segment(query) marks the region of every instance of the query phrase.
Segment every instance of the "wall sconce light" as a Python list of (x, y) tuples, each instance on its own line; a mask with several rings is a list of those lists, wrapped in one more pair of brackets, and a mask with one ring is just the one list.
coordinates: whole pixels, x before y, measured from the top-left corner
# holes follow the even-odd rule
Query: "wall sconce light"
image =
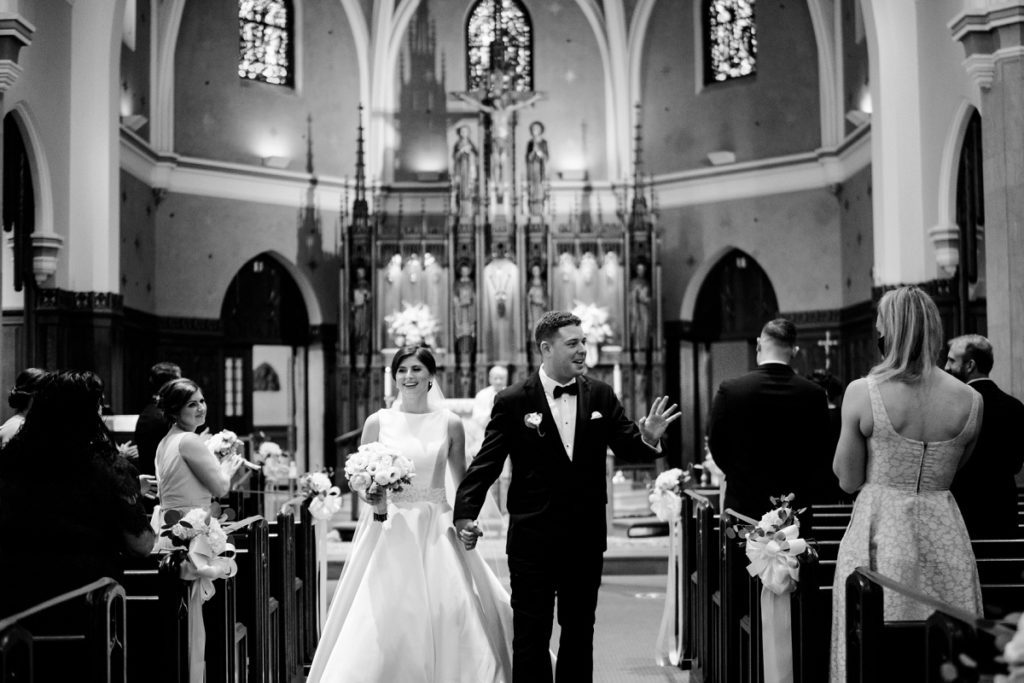
[(149, 121), (146, 116), (139, 114), (131, 114), (133, 115), (121, 116), (121, 124), (133, 132), (136, 132)]
[(64, 241), (62, 237), (53, 233), (31, 233), (33, 253), (33, 271), (37, 285), (41, 285), (57, 271), (58, 257)]
[(260, 158), (263, 166), (276, 169), (285, 169), (290, 165), (291, 161), (290, 157), (280, 156), (268, 156)]
[(736, 157), (734, 152), (727, 150), (710, 151), (707, 155), (707, 159), (712, 166), (718, 166), (728, 164), (735, 163)]
[(871, 114), (859, 109), (852, 109), (846, 113), (845, 119), (857, 128), (870, 122)]

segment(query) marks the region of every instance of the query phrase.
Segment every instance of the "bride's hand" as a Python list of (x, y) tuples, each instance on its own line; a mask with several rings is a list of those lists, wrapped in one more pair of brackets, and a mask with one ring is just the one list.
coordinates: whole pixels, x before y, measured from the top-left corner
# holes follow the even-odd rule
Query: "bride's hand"
[(364, 498), (367, 503), (374, 506), (384, 501), (386, 497), (386, 493), (381, 490), (371, 493), (367, 492), (364, 494)]

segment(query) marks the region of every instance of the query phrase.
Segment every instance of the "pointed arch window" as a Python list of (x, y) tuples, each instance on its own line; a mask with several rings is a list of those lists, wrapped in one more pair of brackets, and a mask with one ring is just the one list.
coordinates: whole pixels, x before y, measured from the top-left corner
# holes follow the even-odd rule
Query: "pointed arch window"
[(710, 84), (753, 75), (756, 71), (757, 41), (755, 15), (755, 0), (703, 0), (704, 56), (705, 83)]
[(259, 81), (275, 85), (291, 86), (293, 82), (292, 55), (293, 37), (293, 14), (291, 4), (288, 0), (238, 0), (240, 51), (238, 70), (240, 78)]
[(492, 73), (499, 76), (506, 91), (521, 92), (533, 91), (533, 79), (532, 23), (526, 9), (519, 0), (478, 0), (470, 12), (466, 30), (467, 90), (487, 89), (491, 82)]

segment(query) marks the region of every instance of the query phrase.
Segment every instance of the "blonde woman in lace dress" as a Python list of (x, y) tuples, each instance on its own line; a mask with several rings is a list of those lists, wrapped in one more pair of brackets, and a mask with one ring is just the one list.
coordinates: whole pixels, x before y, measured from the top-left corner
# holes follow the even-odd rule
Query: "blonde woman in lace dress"
[[(975, 559), (963, 519), (948, 489), (957, 470), (966, 462), (975, 444), (984, 406), (979, 394), (935, 365), (942, 351), (942, 326), (937, 308), (928, 295), (912, 285), (887, 292), (879, 302), (876, 326), (884, 359), (864, 378), (853, 381), (847, 389), (842, 406), (842, 426), (833, 466), (841, 487), (850, 494), (859, 490), (849, 526), (840, 545), (833, 589), (831, 681), (841, 683), (846, 681), (845, 582), (854, 569), (862, 565), (958, 608), (981, 615), (981, 593)], [(932, 610), (887, 589), (884, 594), (884, 616), (887, 621), (924, 620)]]

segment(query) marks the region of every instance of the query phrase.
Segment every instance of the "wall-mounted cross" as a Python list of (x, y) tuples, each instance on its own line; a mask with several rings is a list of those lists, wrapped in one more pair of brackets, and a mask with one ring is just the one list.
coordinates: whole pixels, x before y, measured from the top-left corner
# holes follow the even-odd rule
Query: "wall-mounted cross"
[(818, 347), (823, 347), (825, 356), (825, 362), (824, 366), (826, 372), (830, 370), (830, 363), (831, 349), (838, 346), (839, 344), (838, 340), (832, 339), (829, 331), (826, 331), (825, 335), (825, 339), (817, 341)]

